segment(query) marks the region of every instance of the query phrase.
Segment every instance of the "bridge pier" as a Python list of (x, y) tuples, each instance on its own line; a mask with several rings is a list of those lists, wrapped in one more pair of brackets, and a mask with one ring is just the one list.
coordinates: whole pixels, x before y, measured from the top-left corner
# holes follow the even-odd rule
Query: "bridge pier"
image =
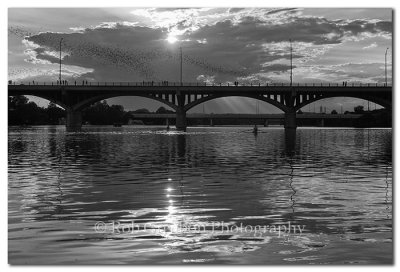
[(294, 128), (285, 128), (285, 151), (287, 155), (291, 156), (295, 153), (296, 143), (296, 129)]
[(71, 132), (80, 131), (82, 126), (82, 112), (80, 111), (68, 109), (67, 111), (66, 122), (66, 128), (67, 132)]
[(183, 107), (178, 107), (176, 111), (176, 129), (180, 131), (186, 131), (187, 126), (186, 117), (186, 112)]
[(284, 125), (285, 129), (295, 129), (297, 128), (296, 119), (296, 113), (295, 109), (289, 109), (285, 114)]
[(285, 148), (286, 152), (288, 155), (292, 155), (295, 149), (296, 144), (296, 131), (297, 127), (296, 118), (296, 111), (294, 108), (290, 108), (285, 114), (284, 124), (285, 130)]

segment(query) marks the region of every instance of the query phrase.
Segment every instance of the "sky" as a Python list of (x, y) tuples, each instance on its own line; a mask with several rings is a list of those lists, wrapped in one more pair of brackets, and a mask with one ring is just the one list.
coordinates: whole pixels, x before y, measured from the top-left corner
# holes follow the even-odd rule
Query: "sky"
[[(179, 47), (183, 49), (183, 82), (231, 83), (235, 81), (258, 84), (290, 82), (290, 39), (293, 52), (293, 83), (340, 83), (344, 81), (358, 83), (385, 83), (385, 53), (387, 48), (387, 60), (388, 82), (391, 83), (392, 63), (392, 9), (316, 8), (215, 8), (8, 8), (8, 80), (17, 81), (55, 82), (59, 75), (59, 59), (61, 38), (62, 78), (71, 82), (84, 80), (93, 82), (160, 81), (178, 82), (180, 74), (179, 63)], [(193, 108), (190, 112), (237, 113), (254, 113), (258, 106), (261, 113), (279, 113), (278, 109), (271, 105), (246, 98), (233, 97), (214, 100)], [(304, 111), (319, 111), (321, 106), (329, 111), (351, 110), (358, 105), (368, 106), (366, 101), (350, 98), (333, 98), (317, 102), (305, 107)], [(122, 104), (127, 111), (144, 107), (154, 111), (163, 104), (148, 99), (133, 97), (108, 99), (109, 104)], [(29, 97), (43, 107), (48, 101)]]

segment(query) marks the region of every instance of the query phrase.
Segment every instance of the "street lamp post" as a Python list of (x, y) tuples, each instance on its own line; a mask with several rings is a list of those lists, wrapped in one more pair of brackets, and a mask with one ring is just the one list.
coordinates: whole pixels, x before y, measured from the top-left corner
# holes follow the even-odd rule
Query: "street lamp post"
[(182, 71), (183, 73), (182, 68), (183, 64), (182, 53), (182, 47), (180, 47), (180, 83), (181, 87), (183, 85), (182, 76)]
[(61, 72), (61, 64), (62, 66), (61, 62), (62, 60), (61, 49), (63, 38), (61, 38), (60, 41), (59, 46), (60, 50), (59, 65), (60, 65), (59, 72), (59, 83), (61, 86), (61, 81), (62, 77)]
[(291, 39), (289, 39), (290, 45), (290, 86), (292, 86), (293, 72), (292, 74), (293, 69), (292, 62), (292, 43)]
[(385, 54), (385, 84), (387, 87), (387, 52), (389, 48), (387, 48)]

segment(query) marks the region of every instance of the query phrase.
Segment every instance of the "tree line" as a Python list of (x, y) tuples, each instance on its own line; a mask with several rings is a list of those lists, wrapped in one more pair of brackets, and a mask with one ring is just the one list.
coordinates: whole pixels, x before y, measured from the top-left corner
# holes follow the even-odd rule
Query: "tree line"
[[(35, 102), (31, 101), (25, 96), (9, 96), (8, 101), (8, 122), (10, 126), (20, 125), (60, 125), (65, 123), (66, 111), (58, 106), (54, 103), (50, 102), (47, 107), (40, 107)], [(103, 100), (93, 104), (82, 111), (82, 118), (83, 124), (100, 125), (127, 124), (130, 119), (133, 119), (132, 115), (142, 113), (152, 114), (151, 113), (165, 114), (174, 112), (163, 107), (159, 107), (154, 113), (145, 108), (138, 109), (134, 111), (126, 111), (122, 105), (108, 105), (107, 101)], [(392, 119), (392, 114), (391, 110), (383, 109), (368, 111), (364, 111), (363, 106), (356, 106), (353, 112), (346, 111), (345, 114), (354, 114), (352, 113), (362, 114), (362, 117), (354, 121), (353, 126), (358, 127), (391, 127)], [(165, 120), (158, 119), (150, 121), (154, 124), (163, 123)], [(338, 114), (332, 111), (331, 114)]]
[[(9, 96), (8, 101), (8, 125), (56, 125), (65, 123), (66, 111), (62, 108), (58, 107), (55, 103), (50, 102), (47, 107), (40, 107), (35, 102), (31, 101), (25, 96)], [(143, 108), (133, 111), (126, 111), (122, 105), (108, 105), (107, 101), (103, 100), (93, 104), (82, 111), (82, 120), (84, 124), (99, 125), (112, 125), (116, 123), (125, 124), (131, 119), (133, 113), (157, 113), (162, 114), (174, 112), (163, 107), (159, 107), (155, 112), (151, 112), (147, 109)]]
[(43, 125), (58, 124), (60, 119), (61, 118), (65, 118), (66, 113), (64, 109), (58, 107), (52, 102), (50, 102), (47, 108), (39, 107), (35, 102), (31, 101), (24, 96), (8, 96), (8, 121), (9, 125)]

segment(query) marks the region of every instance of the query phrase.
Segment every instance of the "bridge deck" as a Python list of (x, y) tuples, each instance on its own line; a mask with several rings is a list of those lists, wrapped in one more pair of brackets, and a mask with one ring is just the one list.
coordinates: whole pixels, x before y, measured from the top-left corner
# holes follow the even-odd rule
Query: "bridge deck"
[(314, 92), (360, 92), (392, 92), (392, 86), (387, 86), (375, 84), (366, 84), (360, 85), (342, 86), (338, 84), (329, 86), (330, 85), (296, 85), (292, 86), (286, 85), (252, 85), (242, 86), (210, 85), (196, 85), (170, 86), (146, 85), (140, 84), (132, 85), (115, 83), (99, 84), (92, 83), (87, 85), (72, 85), (30, 84), (15, 84), (8, 85), (9, 92), (38, 91), (58, 91), (62, 90), (72, 92), (97, 91), (102, 92), (106, 91), (125, 92), (144, 92), (144, 91), (156, 93), (175, 93), (176, 91), (201, 94), (202, 93), (220, 93), (220, 94), (236, 92), (268, 92), (274, 91), (282, 93), (290, 92), (294, 90), (300, 93), (305, 92), (309, 93)]

